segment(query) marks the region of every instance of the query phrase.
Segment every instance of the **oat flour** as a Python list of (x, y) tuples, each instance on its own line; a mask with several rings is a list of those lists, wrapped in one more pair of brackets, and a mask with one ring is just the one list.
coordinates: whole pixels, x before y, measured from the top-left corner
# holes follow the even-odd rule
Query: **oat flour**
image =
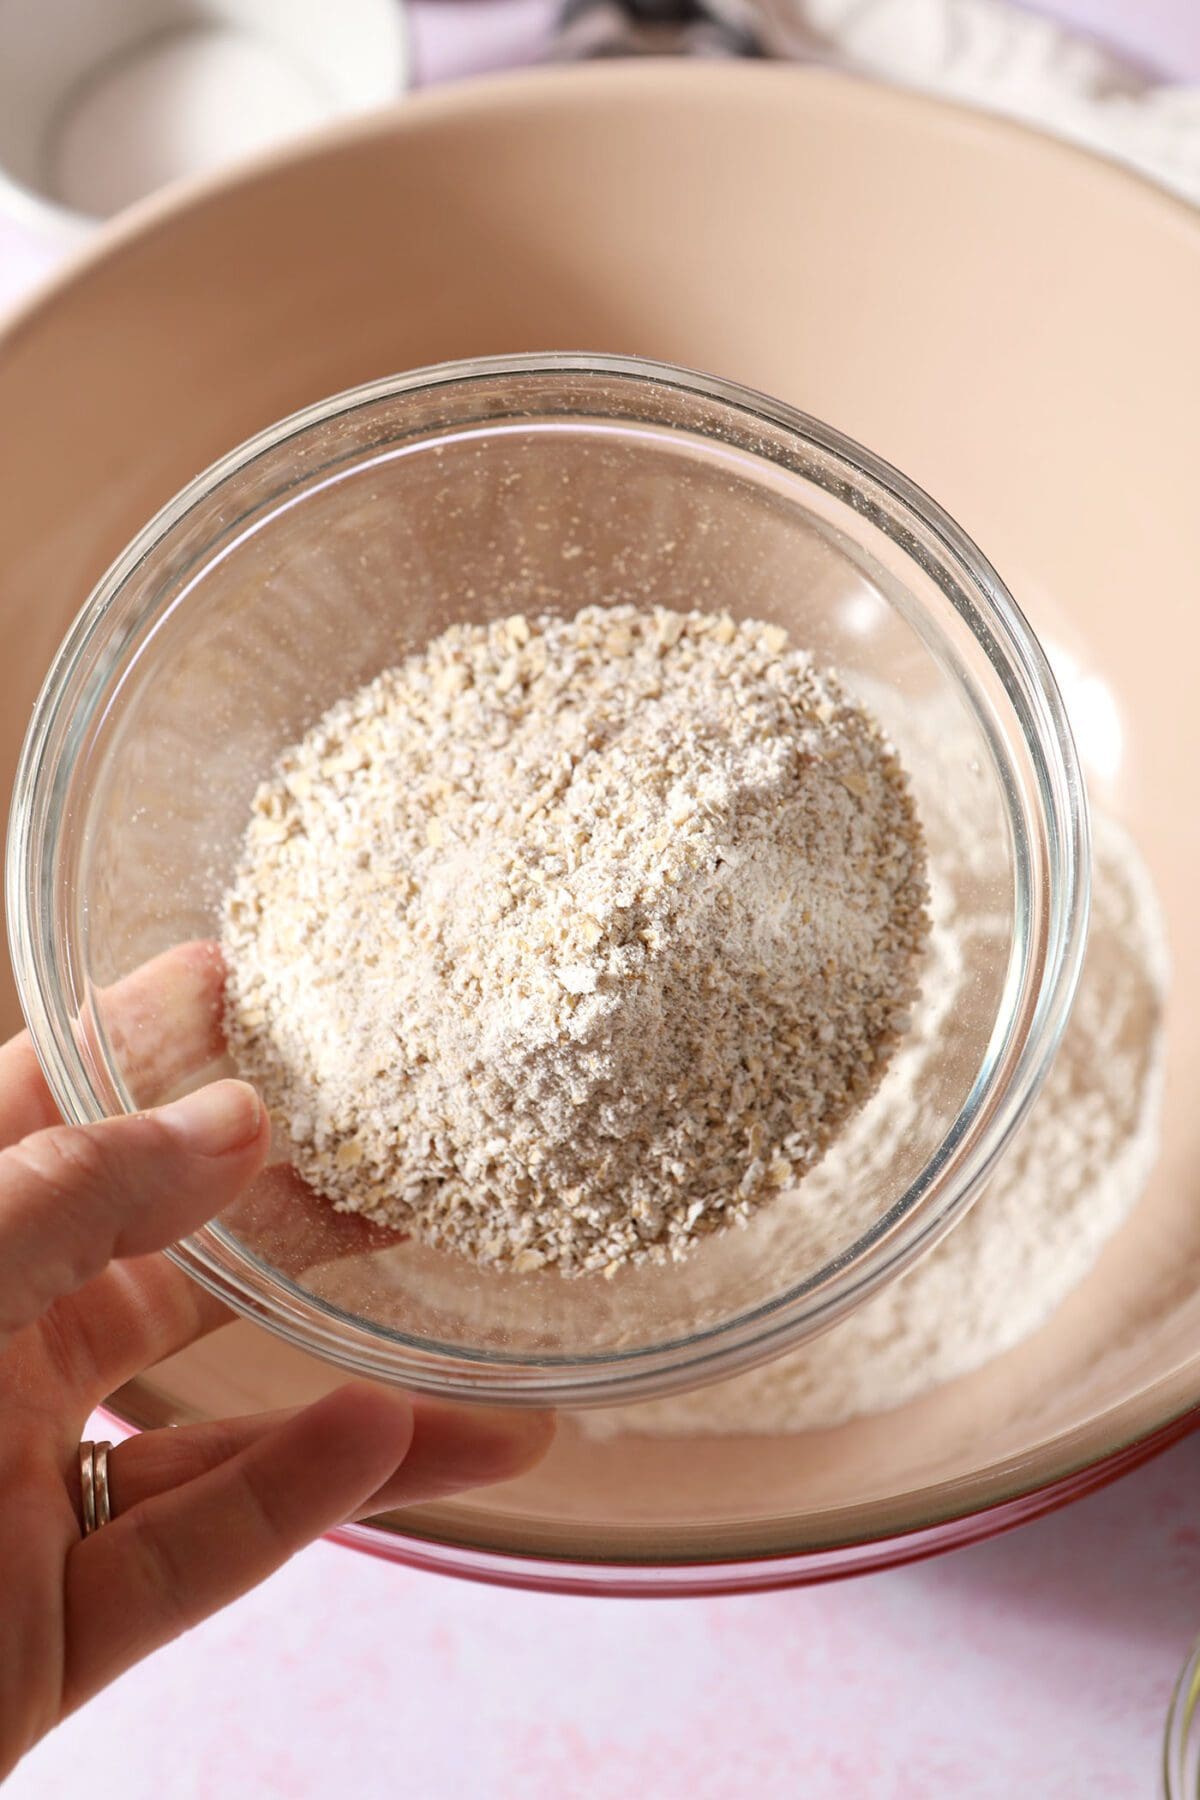
[(682, 1256), (710, 1231), (743, 1219), (815, 1165), (846, 1120), (874, 1090), (908, 1018), (927, 927), (924, 847), (903, 771), (870, 716), (773, 625), (625, 606), (453, 629), (328, 712), (260, 788), (224, 916), (228, 1039), (236, 1061), (289, 1131), (299, 1172), (333, 1202), (493, 1266), (581, 1273)]

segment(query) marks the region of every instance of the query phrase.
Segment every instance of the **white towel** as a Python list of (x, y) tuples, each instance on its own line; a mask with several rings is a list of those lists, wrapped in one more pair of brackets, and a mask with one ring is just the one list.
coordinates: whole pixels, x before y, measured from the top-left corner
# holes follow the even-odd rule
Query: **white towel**
[(831, 64), (1012, 116), (1131, 165), (1181, 195), (1200, 205), (1200, 88), (1161, 85), (1111, 52), (1060, 25), (1000, 0), (566, 0), (556, 54), (565, 57), (681, 52), (710, 55), (760, 55)]

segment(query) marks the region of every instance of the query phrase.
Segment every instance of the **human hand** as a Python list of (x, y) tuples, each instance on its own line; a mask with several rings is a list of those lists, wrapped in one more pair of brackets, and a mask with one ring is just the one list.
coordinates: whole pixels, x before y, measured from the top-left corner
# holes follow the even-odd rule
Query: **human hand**
[[(0, 1779), (40, 1736), (124, 1669), (264, 1579), (302, 1546), (340, 1522), (511, 1477), (539, 1459), (552, 1431), (547, 1416), (440, 1406), (365, 1385), (346, 1386), (303, 1409), (150, 1432), (117, 1445), (108, 1456), (112, 1522), (83, 1536), (78, 1442), (90, 1411), (123, 1382), (229, 1320), (228, 1311), (157, 1252), (233, 1203), (267, 1160), (270, 1127), (256, 1094), (242, 1082), (221, 1081), (158, 1110), (79, 1129), (61, 1124), (27, 1035), (0, 1049)], [(168, 1092), (219, 1052), (221, 964), (211, 945), (169, 951), (107, 996), (106, 1025), (138, 1092)], [(303, 1266), (370, 1246), (373, 1228), (304, 1199), (279, 1171), (277, 1201), (297, 1209), (293, 1245)]]

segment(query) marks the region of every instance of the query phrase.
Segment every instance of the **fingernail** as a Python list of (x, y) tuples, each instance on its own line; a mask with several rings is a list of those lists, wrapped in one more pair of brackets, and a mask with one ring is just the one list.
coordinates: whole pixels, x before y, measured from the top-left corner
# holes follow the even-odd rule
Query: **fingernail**
[(244, 1081), (220, 1080), (158, 1110), (156, 1117), (179, 1141), (189, 1154), (216, 1157), (245, 1148), (258, 1137), (262, 1121), (261, 1103), (255, 1090)]

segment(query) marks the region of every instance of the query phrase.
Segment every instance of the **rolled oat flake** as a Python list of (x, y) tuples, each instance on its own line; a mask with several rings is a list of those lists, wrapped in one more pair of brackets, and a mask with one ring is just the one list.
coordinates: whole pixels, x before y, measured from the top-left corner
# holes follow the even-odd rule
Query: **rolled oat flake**
[(421, 651), (332, 707), (260, 786), (223, 913), (228, 1045), (290, 1139), (298, 1172), (330, 1202), (492, 1267), (573, 1275), (682, 1258), (711, 1232), (740, 1221), (805, 1175), (877, 1084), (908, 1018), (928, 926), (925, 845), (898, 759), (868, 714), (775, 625), (709, 614), (619, 607), (450, 627)]

